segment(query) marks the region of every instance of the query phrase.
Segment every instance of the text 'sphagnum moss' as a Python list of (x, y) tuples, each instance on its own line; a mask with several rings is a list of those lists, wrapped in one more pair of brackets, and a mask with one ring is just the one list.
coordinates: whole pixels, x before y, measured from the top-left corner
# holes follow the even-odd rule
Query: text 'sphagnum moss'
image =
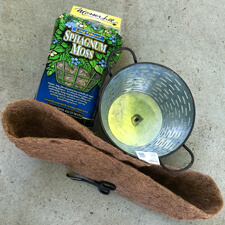
[[(62, 14), (56, 21), (50, 50), (47, 63), (47, 75), (49, 76), (56, 72), (57, 76), (57, 81), (61, 84), (87, 92), (97, 84), (100, 84), (106, 68), (106, 62), (110, 53), (122, 45), (122, 39), (117, 29), (107, 28), (102, 25), (96, 25), (89, 21), (80, 18), (76, 18), (69, 14)], [(112, 64), (116, 63), (120, 55), (119, 53), (112, 57)]]

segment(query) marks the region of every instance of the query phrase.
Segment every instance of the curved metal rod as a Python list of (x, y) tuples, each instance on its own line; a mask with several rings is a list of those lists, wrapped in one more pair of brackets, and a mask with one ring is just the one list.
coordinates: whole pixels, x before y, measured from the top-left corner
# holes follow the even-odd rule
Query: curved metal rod
[(189, 169), (193, 164), (194, 160), (194, 156), (191, 150), (184, 144), (183, 146), (188, 152), (191, 156), (191, 161), (188, 166), (185, 167), (179, 170), (173, 170), (166, 167), (161, 161), (162, 160), (158, 160), (160, 161), (160, 165), (166, 170), (169, 172), (174, 173), (180, 173), (185, 171)]
[(130, 51), (133, 57), (135, 63), (137, 63), (137, 59), (135, 54), (130, 48), (124, 47), (120, 47), (122, 48), (119, 48), (113, 51), (109, 56), (107, 60), (107, 69), (110, 76), (111, 78), (113, 76), (111, 72), (109, 64), (110, 62), (111, 57), (117, 52), (119, 51), (126, 50)]

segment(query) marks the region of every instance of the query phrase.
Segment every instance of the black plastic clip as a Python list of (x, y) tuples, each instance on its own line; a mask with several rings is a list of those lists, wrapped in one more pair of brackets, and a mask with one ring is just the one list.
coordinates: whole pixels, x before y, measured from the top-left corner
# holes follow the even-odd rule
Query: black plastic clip
[(71, 180), (82, 181), (86, 182), (95, 186), (99, 188), (97, 189), (101, 192), (100, 193), (107, 195), (112, 191), (116, 190), (116, 186), (113, 184), (109, 182), (105, 181), (99, 182), (88, 179), (76, 173), (75, 176), (71, 176), (68, 174), (67, 173), (67, 177), (71, 179)]

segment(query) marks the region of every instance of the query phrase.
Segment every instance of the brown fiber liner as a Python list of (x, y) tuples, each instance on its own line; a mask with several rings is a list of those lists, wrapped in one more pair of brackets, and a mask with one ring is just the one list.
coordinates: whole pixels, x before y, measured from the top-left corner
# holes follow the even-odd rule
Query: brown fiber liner
[[(178, 174), (173, 174), (166, 171), (160, 166), (150, 165), (126, 154), (97, 137), (89, 130), (73, 119), (49, 105), (33, 100), (21, 100), (9, 104), (4, 111), (2, 121), (4, 129), (10, 141), (14, 142), (17, 147), (24, 151), (28, 155), (40, 159), (62, 164), (68, 167), (72, 170), (90, 179), (98, 181), (107, 181), (115, 184), (117, 188), (115, 192), (154, 211), (158, 212), (170, 217), (183, 220), (209, 219), (219, 212), (223, 206), (223, 202), (221, 194), (216, 184), (212, 178), (206, 175), (191, 170)], [(169, 168), (175, 169), (177, 168), (169, 166)]]

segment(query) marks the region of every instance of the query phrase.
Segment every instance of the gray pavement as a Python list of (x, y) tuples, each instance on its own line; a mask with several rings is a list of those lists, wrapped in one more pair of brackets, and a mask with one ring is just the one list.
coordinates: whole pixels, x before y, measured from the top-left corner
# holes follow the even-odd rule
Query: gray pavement
[[(1, 53), (0, 62), (0, 110), (2, 111), (7, 104), (16, 100), (34, 98), (44, 69), (49, 49), (55, 19), (63, 12), (69, 12), (74, 4), (123, 18), (122, 34), (124, 41), (123, 46), (132, 48), (137, 55), (138, 61), (160, 63), (174, 70), (186, 81), (194, 96), (196, 107), (196, 121), (192, 134), (186, 143), (194, 152), (196, 159), (192, 169), (206, 174), (214, 178), (224, 197), (225, 193), (225, 169), (224, 165), (225, 151), (225, 124), (224, 120), (225, 104), (225, 75), (225, 5), (223, 0), (183, 0), (177, 1), (149, 0), (119, 0), (109, 1), (86, 0), (80, 1), (64, 0), (34, 1), (22, 0), (18, 1), (6, 0), (0, 0), (0, 49)], [(220, 225), (225, 224), (225, 209), (209, 221), (178, 221), (148, 210), (141, 206), (113, 193), (108, 196), (101, 195), (94, 187), (85, 183), (73, 182), (65, 176), (68, 170), (63, 166), (30, 158), (8, 141), (0, 125), (0, 225), (87, 225), (91, 224), (102, 225), (152, 225), (177, 224)], [(179, 151), (163, 161), (172, 165), (183, 166), (190, 158), (183, 151)], [(133, 62), (132, 57), (127, 53), (123, 53), (116, 67), (117, 70)]]

